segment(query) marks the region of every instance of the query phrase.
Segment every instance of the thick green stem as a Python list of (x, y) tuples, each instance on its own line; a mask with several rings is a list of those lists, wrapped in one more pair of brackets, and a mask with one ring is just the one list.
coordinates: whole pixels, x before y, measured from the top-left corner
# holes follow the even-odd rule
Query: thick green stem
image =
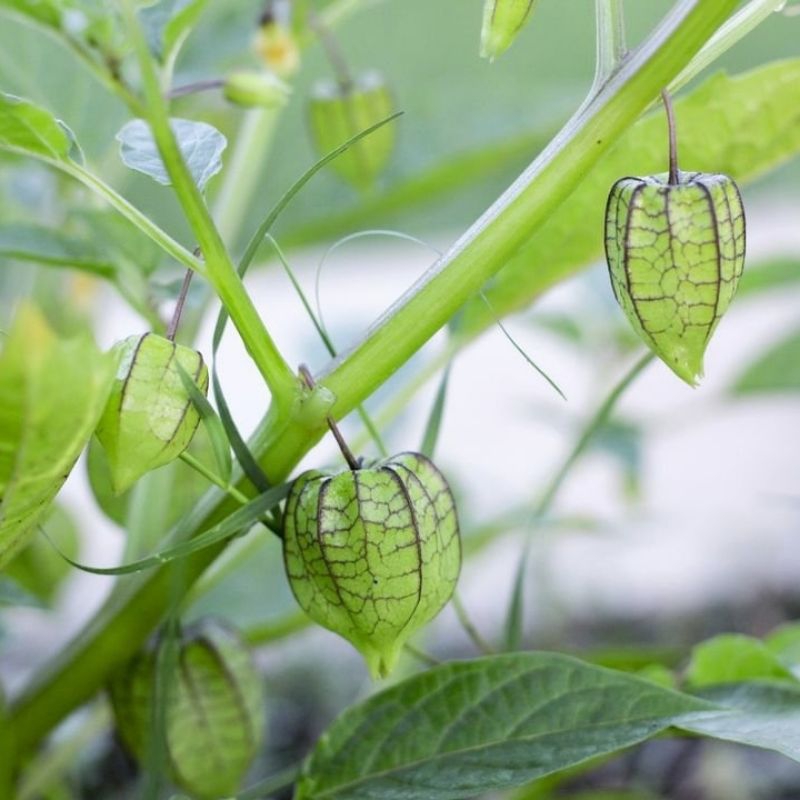
[(150, 52), (142, 30), (129, 0), (124, 0), (125, 17), (141, 69), (150, 126), (160, 154), (171, 180), (173, 187), (200, 247), (206, 264), (206, 276), (225, 307), (271, 392), (276, 409), (284, 416), (295, 398), (298, 386), (292, 371), (284, 360), (264, 325), (234, 266), (197, 186), (184, 161), (170, 125), (168, 109)]
[[(338, 419), (364, 400), (453, 316), (542, 224), (659, 93), (692, 58), (737, 4), (737, 0), (683, 0), (603, 87), (595, 99), (575, 117), (513, 185), (430, 272), (399, 301), (355, 348), (336, 361), (318, 380), (337, 395), (334, 413)], [(11, 712), (20, 752), (31, 750), (61, 718), (93, 695), (116, 667), (127, 660), (159, 622), (168, 606), (172, 565), (132, 579), (126, 592), (120, 592), (18, 699)], [(325, 432), (327, 407), (311, 419), (302, 409), (288, 420), (273, 407), (250, 443), (271, 481), (282, 481)], [(196, 506), (186, 523), (198, 533), (236, 509), (236, 503), (215, 488)], [(200, 575), (222, 548), (212, 547), (194, 554), (180, 565), (188, 582)]]
[(700, 51), (670, 84), (669, 89), (673, 94), (695, 77), (777, 11), (785, 4), (785, 0), (752, 0), (748, 4), (729, 19), (709, 40)]
[(597, 93), (621, 65), (627, 53), (626, 33), (623, 0), (596, 0), (596, 24), (597, 34), (595, 75), (590, 97)]

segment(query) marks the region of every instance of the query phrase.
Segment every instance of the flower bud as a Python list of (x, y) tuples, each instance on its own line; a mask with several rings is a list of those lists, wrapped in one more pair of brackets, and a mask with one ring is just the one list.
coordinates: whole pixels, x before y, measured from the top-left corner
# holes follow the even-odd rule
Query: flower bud
[[(349, 139), (390, 116), (395, 111), (392, 96), (381, 75), (371, 71), (354, 80), (351, 86), (344, 87), (333, 81), (322, 81), (313, 86), (309, 109), (310, 131), (318, 155), (323, 156), (340, 146)], [(345, 180), (360, 190), (369, 190), (387, 164), (395, 146), (395, 131), (393, 125), (384, 125), (357, 142), (331, 162), (331, 167)]]
[(638, 335), (678, 376), (692, 386), (703, 373), (703, 357), (711, 336), (734, 296), (744, 266), (745, 248), (745, 214), (740, 194), (734, 181), (725, 175), (677, 172), (677, 181), (671, 182), (668, 174), (639, 178), (622, 178), (611, 190), (606, 213), (605, 245), (612, 285), (616, 298)]
[(273, 73), (241, 70), (231, 73), (226, 79), (223, 89), (223, 94), (229, 102), (245, 107), (253, 107), (276, 108), (285, 104), (291, 93), (290, 87)]
[(403, 453), (369, 467), (330, 475), (317, 471), (306, 472), (295, 481), (287, 501), (284, 519), (284, 560), (289, 581), (298, 603), (313, 620), (349, 640), (362, 653), (373, 677), (389, 675), (407, 638), (441, 612), (455, 590), (461, 564), (461, 546), (454, 499), (443, 476), (425, 456), (415, 453)]
[(480, 53), (482, 57), (493, 59), (500, 55), (509, 48), (518, 34), (530, 17), (537, 0), (485, 0)]
[(269, 21), (260, 27), (255, 40), (255, 50), (268, 70), (281, 78), (287, 79), (293, 76), (298, 70), (300, 66), (300, 50), (295, 37), (287, 26), (275, 21)]
[[(263, 703), (261, 679), (253, 664), (248, 650), (234, 632), (218, 623), (205, 621), (181, 634), (174, 674), (165, 684), (166, 704), (163, 710), (164, 742), (173, 779), (180, 788), (199, 798), (217, 798), (235, 795), (259, 747), (263, 733)], [(135, 656), (111, 681), (109, 692), (118, 730), (127, 748), (140, 761), (146, 761), (153, 728), (154, 695), (159, 645)]]
[(138, 336), (131, 336), (116, 345), (120, 360), (115, 382), (96, 431), (97, 436), (107, 454), (113, 488), (117, 494), (122, 493), (144, 474), (177, 458), (190, 444), (199, 423), (200, 417), (187, 392), (176, 364), (180, 365), (193, 379), (202, 392), (207, 392), (208, 372), (200, 353), (151, 333)]

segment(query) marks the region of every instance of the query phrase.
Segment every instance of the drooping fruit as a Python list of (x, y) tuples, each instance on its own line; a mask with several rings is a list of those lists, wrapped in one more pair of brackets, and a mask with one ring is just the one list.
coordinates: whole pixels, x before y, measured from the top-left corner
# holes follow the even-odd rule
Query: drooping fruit
[(309, 470), (294, 481), (284, 515), (284, 555), (287, 574), (298, 603), (313, 620), (349, 640), (362, 653), (374, 678), (390, 673), (406, 640), (440, 612), (454, 592), (461, 565), (461, 546), (454, 499), (443, 476), (425, 455), (405, 452), (369, 467), (329, 474)]
[(146, 763), (149, 756), (148, 748), (160, 719), (163, 725), (163, 742), (170, 771), (177, 785), (198, 798), (219, 798), (235, 795), (259, 747), (263, 734), (263, 697), (261, 679), (252, 662), (249, 651), (233, 631), (217, 622), (206, 620), (181, 633), (173, 669), (160, 689), (163, 708), (159, 710), (154, 702), (160, 650), (167, 643), (163, 641), (139, 654), (114, 676), (109, 691), (117, 727), (126, 746), (140, 762)]
[[(320, 81), (312, 88), (309, 110), (310, 131), (318, 156), (324, 156), (358, 134), (390, 116), (395, 111), (392, 95), (381, 75), (376, 72), (369, 72), (353, 80), (350, 85), (344, 86), (334, 81)], [(395, 146), (394, 125), (386, 124), (357, 142), (331, 162), (331, 167), (346, 181), (360, 190), (370, 189), (387, 164)]]
[(200, 353), (151, 333), (138, 336), (131, 336), (116, 345), (120, 360), (115, 382), (96, 431), (97, 436), (107, 454), (114, 491), (118, 494), (123, 492), (144, 474), (177, 458), (190, 444), (199, 423), (200, 417), (187, 392), (177, 365), (182, 367), (205, 394), (208, 384), (208, 372)]
[(725, 175), (680, 171), (677, 166), (674, 123), (671, 106), (666, 96), (670, 125), (670, 172), (648, 177), (627, 177), (617, 181), (610, 192), (605, 218), (605, 246), (611, 281), (615, 296), (632, 326), (645, 343), (683, 380), (694, 386), (703, 373), (703, 358), (712, 334), (735, 294), (744, 266), (746, 227), (743, 203), (735, 182)]

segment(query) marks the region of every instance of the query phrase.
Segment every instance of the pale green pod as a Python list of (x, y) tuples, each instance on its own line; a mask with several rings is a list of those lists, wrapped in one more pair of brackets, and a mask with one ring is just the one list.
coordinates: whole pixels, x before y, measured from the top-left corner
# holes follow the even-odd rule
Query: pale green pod
[(725, 175), (679, 172), (679, 182), (670, 184), (668, 174), (639, 178), (623, 178), (611, 189), (606, 212), (605, 246), (612, 286), (617, 300), (638, 335), (681, 379), (694, 386), (703, 374), (703, 358), (712, 334), (735, 294), (744, 265), (746, 228), (744, 209), (739, 191), (733, 180)]
[[(170, 772), (175, 783), (194, 797), (217, 798), (232, 796), (236, 793), (263, 739), (263, 698), (262, 683), (247, 648), (233, 631), (214, 621), (205, 621), (181, 634), (173, 678), (166, 687), (167, 702), (163, 715), (163, 739)], [(117, 728), (127, 748), (141, 763), (146, 763), (153, 730), (153, 695), (157, 672), (158, 646), (138, 654), (112, 681), (109, 690)]]
[(103, 414), (95, 432), (107, 455), (114, 491), (118, 494), (123, 492), (144, 474), (177, 458), (189, 445), (196, 431), (200, 417), (186, 390), (176, 363), (180, 365), (205, 394), (208, 384), (208, 372), (200, 353), (149, 332), (141, 336), (131, 336), (116, 345), (120, 358), (116, 379)]
[(480, 53), (482, 57), (493, 59), (500, 55), (508, 49), (529, 19), (538, 0), (485, 0), (482, 27)]
[(362, 653), (373, 677), (387, 676), (393, 668), (404, 643), (417, 630), (432, 620), (448, 602), (456, 588), (461, 562), (461, 546), (454, 499), (443, 476), (425, 455), (405, 452), (367, 468), (330, 475), (317, 471), (304, 472), (295, 482), (288, 497), (284, 518), (284, 555), (287, 574), (298, 603), (313, 620), (349, 640)]
[[(381, 75), (375, 72), (369, 72), (355, 79), (351, 85), (345, 88), (333, 81), (318, 82), (312, 89), (309, 105), (310, 131), (318, 156), (325, 156), (359, 133), (389, 117), (395, 110), (392, 95)], [(395, 126), (388, 123), (357, 142), (331, 162), (331, 167), (346, 181), (360, 190), (369, 190), (386, 166), (395, 148)]]
[(228, 75), (223, 86), (223, 95), (230, 102), (243, 107), (249, 107), (278, 108), (285, 105), (291, 93), (291, 89), (288, 84), (273, 73), (264, 71), (244, 70), (239, 70)]

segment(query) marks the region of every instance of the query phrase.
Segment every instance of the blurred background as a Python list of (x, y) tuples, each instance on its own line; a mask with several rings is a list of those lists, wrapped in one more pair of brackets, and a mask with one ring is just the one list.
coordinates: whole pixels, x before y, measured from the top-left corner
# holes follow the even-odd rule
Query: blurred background
[[(639, 669), (658, 662), (680, 671), (694, 643), (723, 630), (760, 636), (796, 616), (800, 607), (800, 492), (800, 163), (797, 159), (742, 188), (748, 212), (748, 264), (740, 295), (718, 329), (706, 358), (706, 379), (691, 390), (660, 363), (650, 364), (567, 477), (544, 518), (531, 512), (597, 408), (642, 352), (611, 294), (605, 265), (597, 262), (505, 321), (509, 334), (564, 391), (566, 403), (524, 360), (497, 325), (454, 356), (436, 459), (457, 492), (467, 553), (459, 591), (473, 624), (493, 647), (502, 646), (507, 609), (526, 542), (531, 544), (524, 580), (523, 646), (568, 651), (622, 668)], [(318, 300), (333, 341), (343, 349), (353, 342), (503, 190), (577, 108), (591, 83), (594, 61), (594, 17), (592, 0), (543, 0), (534, 22), (508, 54), (491, 64), (478, 58), (481, 0), (387, 0), (372, 2), (337, 28), (340, 45), (354, 71), (377, 69), (385, 76), (402, 116), (390, 165), (372, 193), (360, 194), (326, 169), (285, 212), (275, 233), (304, 289)], [(230, 549), (231, 568), (208, 575), (190, 616), (213, 614), (232, 620), (256, 646), (268, 690), (269, 748), (252, 771), (255, 780), (303, 755), (338, 711), (373, 690), (357, 654), (331, 633), (306, 627), (283, 577), (279, 541), (253, 533)], [(128, 114), (60, 45), (10, 15), (0, 17), (0, 88), (48, 107), (74, 130), (93, 169), (187, 244), (191, 236), (169, 191), (125, 169), (114, 137)], [(772, 755), (717, 744), (658, 741), (561, 787), (562, 795), (598, 798), (800, 798), (800, 767)], [(51, 565), (50, 590), (30, 578), (3, 587), (25, 607), (0, 606), (0, 668), (11, 695), (92, 616), (112, 584), (106, 579)], [(102, 347), (150, 326), (110, 285), (81, 272), (40, 267), (3, 253), (0, 231), (0, 327), (6, 327), (20, 297), (35, 296), (59, 330), (70, 332), (89, 320)], [(230, 225), (236, 251), (282, 192), (316, 159), (307, 130), (306, 100), (313, 81), (331, 73), (319, 46), (309, 46), (252, 199)], [(367, 402), (392, 451), (418, 449), (449, 352), (443, 332)], [(176, 84), (203, 80), (255, 61), (252, 42), (262, 3), (231, 0), (210, 4), (177, 65)], [(247, 285), (288, 361), (320, 369), (328, 359), (283, 270), (265, 247)], [(128, 552), (122, 530), (95, 501), (83, 458), (59, 496), (59, 511), (48, 524), (88, 565), (114, 565)], [(65, 225), (63, 200), (82, 190), (29, 161), (0, 161), (1, 228), (30, 223)], [(133, 768), (111, 736), (94, 732), (57, 797), (133, 797)], [(234, 332), (229, 331), (218, 356), (227, 399), (242, 432), (251, 432), (266, 409), (268, 397)], [(800, 19), (776, 14), (712, 68), (743, 72), (775, 59), (798, 57)], [(438, 658), (469, 657), (478, 652), (450, 606), (415, 643)], [(213, 123), (233, 141), (245, 114), (209, 93), (179, 101), (175, 113)], [(168, 314), (182, 275), (176, 265), (160, 263), (142, 243), (119, 259), (154, 259), (149, 278), (159, 307)], [(672, 5), (664, 0), (627, 3), (629, 40), (634, 45)], [(204, 293), (197, 285), (188, 302), (200, 350), (209, 354), (215, 307), (202, 314)], [(102, 245), (115, 223), (88, 197), (83, 204)], [(140, 545), (157, 543), (165, 522), (139, 513)], [(355, 416), (343, 425), (351, 442), (367, 457), (376, 454)], [(339, 463), (327, 439), (305, 459), (303, 466)], [(367, 229), (402, 232), (418, 242), (377, 233), (329, 248), (344, 236)], [(87, 729), (88, 711), (71, 719), (60, 735)], [(136, 489), (122, 515), (134, 516)], [(528, 789), (517, 798), (551, 796)], [(597, 209), (598, 241), (602, 235), (602, 208)], [(419, 668), (410, 657), (400, 672)]]

